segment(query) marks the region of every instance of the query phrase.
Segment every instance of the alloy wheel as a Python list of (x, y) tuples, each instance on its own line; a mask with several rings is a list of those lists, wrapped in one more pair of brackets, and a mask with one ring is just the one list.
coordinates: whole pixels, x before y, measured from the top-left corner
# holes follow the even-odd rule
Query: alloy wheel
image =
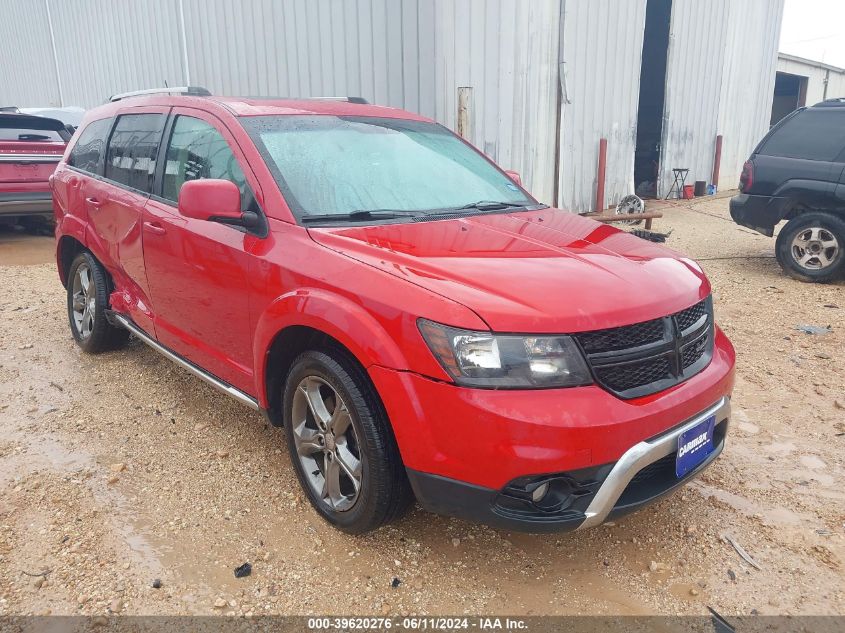
[(77, 331), (82, 339), (87, 339), (91, 334), (93, 327), (96, 304), (96, 293), (91, 270), (87, 264), (83, 263), (77, 267), (72, 284), (72, 304), (73, 320)]
[(792, 241), (791, 248), (792, 255), (797, 264), (805, 269), (819, 270), (828, 267), (836, 260), (840, 247), (839, 243), (835, 235), (826, 229), (819, 227), (812, 227), (799, 231)]
[(315, 376), (307, 376), (298, 384), (292, 403), (292, 430), (296, 451), (309, 485), (318, 498), (333, 510), (341, 512), (351, 509), (359, 497), (362, 485), (362, 464), (359, 442), (349, 409), (339, 393), (323, 379)]

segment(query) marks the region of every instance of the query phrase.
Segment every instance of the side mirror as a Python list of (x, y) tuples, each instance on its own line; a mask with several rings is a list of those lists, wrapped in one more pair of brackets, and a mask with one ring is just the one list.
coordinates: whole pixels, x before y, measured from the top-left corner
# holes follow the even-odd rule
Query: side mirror
[(522, 186), (522, 183), (520, 175), (518, 172), (511, 170), (505, 170), (505, 172), (517, 185)]
[(231, 224), (240, 224), (242, 220), (240, 189), (231, 181), (220, 179), (200, 179), (186, 182), (181, 187), (178, 197), (178, 209), (181, 215), (191, 218), (209, 221), (218, 221)]

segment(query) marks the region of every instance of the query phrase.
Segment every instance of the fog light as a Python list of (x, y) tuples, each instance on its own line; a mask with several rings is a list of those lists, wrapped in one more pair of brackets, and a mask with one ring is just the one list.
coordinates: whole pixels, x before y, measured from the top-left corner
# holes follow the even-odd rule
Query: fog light
[(534, 503), (538, 503), (544, 498), (547, 493), (549, 489), (549, 482), (547, 481), (541, 484), (536, 488), (532, 491), (531, 496)]

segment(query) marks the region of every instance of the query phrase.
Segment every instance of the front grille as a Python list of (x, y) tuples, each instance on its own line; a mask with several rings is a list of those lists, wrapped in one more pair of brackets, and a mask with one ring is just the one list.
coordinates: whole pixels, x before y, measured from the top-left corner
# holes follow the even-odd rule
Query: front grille
[(684, 331), (696, 324), (707, 312), (705, 301), (702, 301), (689, 308), (678, 313), (676, 317), (680, 330)]
[(662, 319), (651, 320), (623, 328), (615, 328), (583, 333), (578, 337), (585, 352), (590, 353), (612, 351), (660, 341), (664, 335), (664, 323)]
[(686, 309), (666, 317), (621, 327), (582, 333), (574, 335), (585, 354), (598, 384), (622, 398), (635, 398), (658, 392), (686, 380), (706, 367), (712, 357), (714, 330), (712, 311), (712, 301), (710, 297)]
[(597, 368), (595, 372), (601, 383), (605, 385), (611, 390), (617, 392), (623, 392), (647, 384), (653, 383), (663, 379), (671, 373), (671, 365), (666, 357), (641, 362)]

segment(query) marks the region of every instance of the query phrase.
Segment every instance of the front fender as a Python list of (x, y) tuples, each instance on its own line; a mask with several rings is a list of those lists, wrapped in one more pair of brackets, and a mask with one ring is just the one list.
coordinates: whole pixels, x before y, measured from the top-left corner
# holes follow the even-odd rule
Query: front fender
[[(305, 326), (319, 331), (337, 340), (348, 349), (365, 368), (377, 365), (401, 371), (411, 369), (412, 362), (407, 356), (418, 354), (422, 357), (414, 365), (444, 380), (449, 379), (428, 351), (414, 345), (399, 347), (397, 341), (408, 340), (411, 336), (422, 340), (413, 317), (405, 312), (398, 310), (379, 321), (370, 310), (348, 298), (330, 291), (316, 288), (301, 288), (277, 297), (262, 313), (256, 324), (254, 340), (255, 375), (257, 385), (265, 385), (269, 351), (278, 333), (291, 326)], [(263, 407), (267, 405), (267, 394), (260, 388), (260, 400)]]

